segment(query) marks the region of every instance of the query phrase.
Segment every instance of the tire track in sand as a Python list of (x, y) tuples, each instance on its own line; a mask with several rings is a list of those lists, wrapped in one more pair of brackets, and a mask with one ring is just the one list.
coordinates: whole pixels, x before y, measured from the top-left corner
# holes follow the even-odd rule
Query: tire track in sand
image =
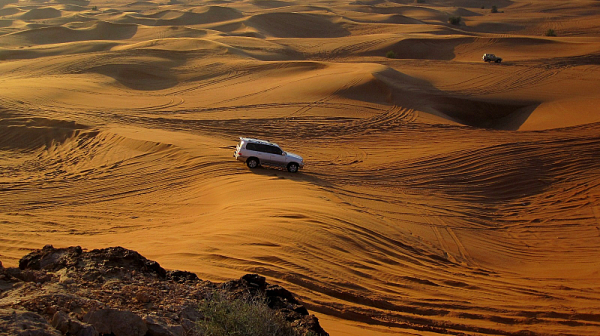
[[(470, 255), (466, 248), (450, 225), (449, 225), (437, 215), (430, 215), (424, 217), (434, 233), (446, 258), (452, 262), (461, 264), (465, 266), (478, 266)], [(454, 255), (458, 252), (458, 258)]]

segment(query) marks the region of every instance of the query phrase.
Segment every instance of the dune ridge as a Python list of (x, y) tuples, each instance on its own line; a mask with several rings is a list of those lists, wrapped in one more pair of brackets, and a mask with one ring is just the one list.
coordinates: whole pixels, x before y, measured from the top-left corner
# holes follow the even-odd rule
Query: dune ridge
[[(119, 246), (137, 251), (169, 269), (185, 269), (216, 282), (255, 272), (293, 291), (331, 335), (599, 335), (599, 292), (600, 160), (599, 68), (600, 64), (600, 8), (591, 1), (476, 0), (408, 2), (338, 0), (323, 2), (260, 0), (235, 2), (27, 1), (1, 0), (0, 11), (0, 259), (5, 267), (16, 266), (21, 255), (49, 244), (59, 247), (80, 245), (89, 249)], [(275, 169), (250, 169), (231, 157), (239, 136), (268, 139), (305, 158), (307, 165), (298, 175)], [(495, 53), (504, 59), (501, 64), (482, 62), (482, 53)], [(460, 26), (448, 23), (449, 16), (462, 16)], [(557, 36), (544, 35), (551, 28)]]

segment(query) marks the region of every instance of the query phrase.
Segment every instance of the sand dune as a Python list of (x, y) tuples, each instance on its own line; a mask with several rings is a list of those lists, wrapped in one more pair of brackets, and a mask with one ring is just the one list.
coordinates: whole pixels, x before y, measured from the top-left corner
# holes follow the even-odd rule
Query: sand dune
[[(469, 0), (383, 1), (207, 1), (193, 4), (185, 1), (31, 1), (2, 0), (0, 12), (0, 261), (14, 267), (23, 253), (50, 243), (57, 247), (80, 245), (88, 249), (120, 245), (137, 251), (167, 268), (189, 270), (216, 282), (253, 271), (295, 292), (331, 335), (596, 335), (600, 334), (599, 295), (600, 160), (600, 90), (600, 10), (594, 1)], [(239, 136), (269, 139), (306, 158), (306, 168), (296, 175), (277, 169), (250, 169), (231, 157)], [(495, 53), (504, 59), (500, 65), (483, 63), (482, 53)], [(462, 16), (460, 27), (448, 23), (449, 16)], [(558, 37), (543, 35), (553, 28)]]
[(18, 2), (18, 0), (4, 0), (0, 1), (0, 7), (4, 7), (10, 4), (14, 4)]
[(5, 60), (14, 59), (31, 59), (50, 56), (54, 56), (76, 54), (86, 53), (98, 51), (106, 51), (112, 49), (117, 43), (112, 42), (94, 41), (96, 42), (86, 41), (81, 41), (79, 42), (74, 42), (46, 45), (24, 49), (0, 48), (0, 58)]
[(0, 45), (8, 46), (15, 45), (40, 44), (52, 44), (68, 42), (92, 40), (114, 40), (127, 39), (133, 36), (137, 30), (137, 26), (125, 24), (117, 24), (105, 22), (94, 22), (91, 26), (85, 25), (80, 28), (52, 27), (35, 28), (30, 30), (8, 34), (0, 37)]
[(4, 17), (5, 16), (10, 16), (19, 13), (21, 13), (21, 11), (19, 8), (13, 7), (10, 7), (6, 8), (2, 8), (0, 11), (0, 15)]
[(421, 24), (424, 23), (418, 20), (401, 15), (397, 14), (374, 14), (368, 13), (366, 14), (354, 12), (351, 12), (351, 15), (344, 17), (347, 19), (358, 22), (363, 23), (379, 23), (402, 24)]
[(139, 24), (153, 26), (184, 26), (204, 24), (226, 21), (241, 18), (242, 14), (236, 10), (228, 8), (213, 6), (211, 6), (200, 12), (194, 12), (171, 10), (162, 11), (151, 14), (131, 15), (131, 22)]
[(253, 16), (247, 20), (247, 25), (256, 28), (267, 36), (276, 37), (292, 37), (299, 38), (322, 37), (340, 37), (350, 34), (343, 27), (335, 23), (335, 18), (319, 15), (295, 13), (267, 13)]
[(32, 9), (20, 15), (20, 19), (25, 20), (37, 20), (54, 18), (59, 17), (63, 14), (59, 9), (51, 8), (38, 8)]

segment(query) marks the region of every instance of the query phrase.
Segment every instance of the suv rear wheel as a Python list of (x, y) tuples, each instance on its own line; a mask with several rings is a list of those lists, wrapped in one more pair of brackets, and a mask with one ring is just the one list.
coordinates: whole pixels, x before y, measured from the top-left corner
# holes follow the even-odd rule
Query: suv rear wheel
[(287, 167), (288, 172), (295, 173), (298, 171), (298, 166), (299, 168), (298, 164), (294, 163), (289, 163)]
[(259, 166), (259, 162), (257, 158), (248, 158), (246, 162), (247, 166), (252, 169), (257, 168)]

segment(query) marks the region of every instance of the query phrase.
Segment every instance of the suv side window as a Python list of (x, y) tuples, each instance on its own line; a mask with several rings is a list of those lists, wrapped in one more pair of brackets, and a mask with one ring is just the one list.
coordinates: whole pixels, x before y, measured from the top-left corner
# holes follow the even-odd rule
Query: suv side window
[(270, 145), (260, 145), (264, 148), (261, 149), (261, 151), (272, 154), (281, 154), (281, 150), (278, 147)]
[(282, 155), (282, 151), (279, 147), (265, 144), (253, 143), (247, 143), (246, 145), (246, 149), (256, 151), (267, 153)]
[(268, 153), (269, 153), (269, 146), (262, 144), (255, 144), (256, 148), (256, 150), (261, 152)]
[(257, 144), (253, 143), (252, 144), (251, 142), (246, 144), (246, 149), (249, 150), (257, 151), (258, 150), (257, 148)]
[(279, 147), (273, 146), (269, 146), (270, 148), (270, 153), (280, 155), (282, 155), (282, 151)]

